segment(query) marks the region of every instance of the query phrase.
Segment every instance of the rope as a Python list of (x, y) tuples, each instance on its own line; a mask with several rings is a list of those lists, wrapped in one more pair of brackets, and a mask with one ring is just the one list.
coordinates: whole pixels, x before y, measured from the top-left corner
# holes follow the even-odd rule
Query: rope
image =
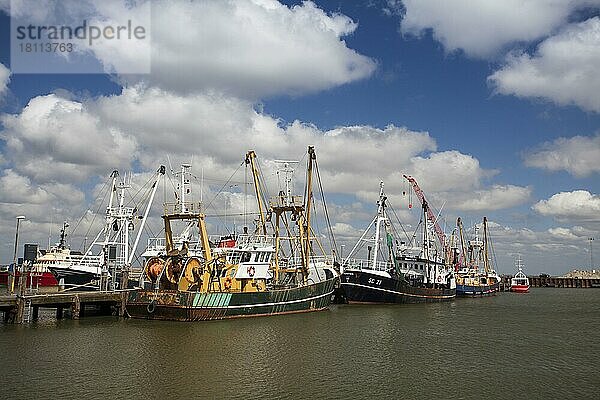
[[(107, 190), (103, 197), (101, 202), (99, 204), (98, 208), (94, 214), (91, 222), (85, 234), (81, 244), (80, 249), (81, 247), (85, 253), (86, 249), (83, 248), (85, 243), (85, 239), (89, 234), (92, 228), (97, 215), (99, 215), (100, 209), (103, 205), (106, 198), (106, 197), (110, 191), (111, 190)], [(86, 214), (87, 213), (84, 213), (78, 222), (74, 230), (72, 231), (74, 232), (82, 221)], [(107, 181), (106, 180), (105, 187), (109, 187), (111, 186), (107, 183), (112, 180), (112, 179), (111, 179)]]
[(206, 207), (208, 209), (212, 204), (219, 194), (221, 194), (225, 188), (230, 182), (234, 175), (238, 172), (242, 165), (244, 165), (244, 162), (242, 162), (238, 167), (231, 175), (229, 178), (223, 185), (211, 200)]
[[(391, 209), (392, 212), (394, 216), (398, 222), (401, 227), (404, 234), (407, 239), (408, 243), (409, 241), (410, 243), (411, 239), (408, 235), (408, 234), (404, 228), (404, 226), (397, 215), (394, 208), (392, 206), (388, 199), (387, 204), (388, 208)], [(394, 230), (396, 229), (392, 226)]]
[(321, 180), (320, 173), (317, 162), (315, 159), (315, 169), (317, 173), (317, 179), (321, 196), (324, 212), (328, 230), (329, 239), (331, 248), (337, 250), (337, 243), (334, 236), (330, 218), (326, 202), (325, 201), (324, 193)]

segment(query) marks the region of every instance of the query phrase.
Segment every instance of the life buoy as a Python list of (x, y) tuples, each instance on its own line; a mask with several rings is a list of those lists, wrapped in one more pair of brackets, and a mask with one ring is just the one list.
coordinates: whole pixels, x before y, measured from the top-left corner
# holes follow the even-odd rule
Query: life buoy
[(225, 290), (229, 290), (231, 288), (232, 284), (232, 279), (231, 277), (227, 277), (225, 280), (224, 285)]
[(247, 272), (250, 277), (253, 277), (255, 273), (255, 267), (251, 265), (247, 268)]
[(153, 299), (147, 306), (147, 311), (150, 315), (151, 314), (155, 311), (155, 302)]

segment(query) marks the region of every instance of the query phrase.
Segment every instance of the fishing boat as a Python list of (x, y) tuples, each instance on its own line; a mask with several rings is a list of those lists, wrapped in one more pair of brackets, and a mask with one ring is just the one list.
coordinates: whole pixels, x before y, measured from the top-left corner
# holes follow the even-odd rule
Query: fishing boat
[[(137, 207), (125, 203), (127, 190), (131, 187), (130, 177), (126, 175), (120, 182), (118, 170), (113, 171), (110, 176), (111, 180), (106, 193), (110, 193), (103, 229), (99, 231), (95, 238), (85, 252), (72, 251), (66, 241), (68, 223), (64, 224), (61, 233), (61, 239), (58, 245), (52, 247), (36, 261), (40, 265), (46, 267), (53, 273), (61, 288), (67, 290), (104, 290), (128, 287), (130, 274), (134, 272), (131, 267), (135, 252), (155, 194), (158, 186), (158, 178), (165, 174), (165, 169), (162, 165), (142, 188), (147, 187), (146, 196), (140, 203), (147, 202), (143, 216), (139, 214)], [(133, 245), (130, 243), (137, 228)]]
[[(24, 264), (25, 270), (25, 282), (26, 288), (36, 289), (40, 288), (53, 287), (57, 286), (58, 283), (55, 277), (46, 267), (34, 262), (32, 267), (30, 267), (26, 264)], [(0, 286), (8, 286), (9, 282), (10, 282), (9, 277), (11, 275), (13, 267), (12, 265), (8, 265), (0, 267)], [(21, 271), (17, 269), (15, 273), (15, 286), (19, 285), (21, 281)]]
[[(264, 196), (266, 190), (257, 165), (256, 155), (253, 150), (246, 153), (245, 164), (252, 172), (259, 217), (254, 231), (221, 240), (217, 245), (211, 244), (207, 230), (206, 214), (189, 208), (181, 195), (173, 205), (165, 205), (166, 213), (162, 216), (165, 230), (165, 252), (149, 259), (145, 266), (145, 276), (152, 286), (148, 289), (141, 288), (129, 293), (126, 305), (127, 314), (134, 318), (183, 321), (195, 321), (283, 314), (324, 310), (330, 305), (334, 291), (339, 284), (339, 278), (332, 257), (317, 256), (315, 250), (319, 241), (310, 225), (313, 211), (313, 171), (319, 177), (317, 161), (313, 147), (309, 147), (305, 196), (293, 195), (291, 182), (286, 178), (285, 188), (267, 202)], [(197, 227), (200, 253), (191, 251), (188, 242), (177, 243), (174, 239), (172, 223), (177, 221), (192, 222)]]
[[(380, 181), (380, 189), (377, 213), (343, 263), (343, 271), (341, 279), (341, 286), (347, 303), (409, 303), (446, 301), (454, 299), (456, 295), (456, 288), (453, 268), (444, 262), (444, 250), (436, 251), (434, 241), (430, 239), (430, 233), (427, 225), (428, 209), (428, 202), (422, 197), (423, 212), (425, 217), (423, 221), (423, 241), (416, 247), (414, 241), (408, 245), (404, 242), (399, 243), (393, 235), (399, 230), (394, 229), (387, 214), (388, 201), (384, 191), (384, 183)], [(363, 248), (367, 244), (367, 259), (352, 258)]]
[(518, 271), (512, 279), (511, 277), (511, 284), (510, 291), (518, 293), (528, 293), (530, 285), (528, 277), (522, 272), (523, 264), (520, 254), (516, 256), (515, 265)]
[(501, 279), (492, 267), (490, 259), (490, 242), (486, 216), (483, 219), (483, 225), (484, 238), (482, 241), (479, 236), (479, 228), (476, 224), (474, 238), (468, 241), (468, 248), (465, 244), (462, 222), (459, 216), (457, 220), (457, 224), (459, 228), (461, 245), (462, 250), (460, 260), (457, 265), (456, 280), (456, 288), (457, 296), (468, 297), (477, 297), (493, 295), (498, 291)]

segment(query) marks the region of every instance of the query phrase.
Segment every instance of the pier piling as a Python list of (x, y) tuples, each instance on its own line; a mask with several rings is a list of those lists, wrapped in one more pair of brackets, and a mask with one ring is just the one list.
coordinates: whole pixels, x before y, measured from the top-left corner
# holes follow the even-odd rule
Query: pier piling
[(102, 312), (109, 312), (113, 309), (117, 310), (116, 315), (120, 316), (124, 316), (124, 312), (128, 290), (123, 290), (119, 291), (95, 292), (63, 292), (44, 294), (32, 294), (0, 296), (0, 312), (4, 314), (3, 319), (5, 323), (21, 323), (39, 319), (39, 308), (48, 308), (56, 310), (56, 318), (61, 320), (64, 316), (64, 310), (68, 309), (68, 316), (73, 319), (79, 319), (84, 317), (86, 313), (86, 306), (94, 307)]
[[(542, 287), (565, 288), (600, 288), (600, 279), (596, 278), (579, 278), (563, 277), (541, 276), (529, 276), (530, 287)], [(502, 275), (502, 283), (508, 288), (510, 288), (510, 281), (513, 275)]]

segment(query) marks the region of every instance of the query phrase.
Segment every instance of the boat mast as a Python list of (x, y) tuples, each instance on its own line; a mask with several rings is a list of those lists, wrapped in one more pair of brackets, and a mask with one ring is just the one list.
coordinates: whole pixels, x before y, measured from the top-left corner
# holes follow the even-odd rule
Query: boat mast
[(426, 263), (426, 272), (427, 284), (431, 280), (430, 273), (430, 267), (429, 263), (430, 259), (429, 250), (430, 242), (429, 242), (427, 221), (428, 209), (428, 202), (424, 199), (422, 200), (423, 222), (423, 233), (422, 244), (423, 258)]
[(459, 258), (459, 264), (461, 267), (465, 264), (467, 264), (467, 258), (466, 260), (467, 250), (465, 244), (464, 236), (463, 231), (463, 226), (462, 221), (460, 217), (458, 217), (457, 220), (457, 225), (459, 229), (460, 242), (461, 248), (460, 247), (461, 254)]
[(310, 223), (311, 212), (312, 202), (312, 179), (313, 163), (316, 159), (316, 155), (313, 146), (308, 146), (308, 159), (307, 178), (306, 201), (305, 227), (304, 228), (306, 236), (305, 241), (304, 255), (305, 259), (303, 263), (303, 273), (305, 281), (308, 275), (308, 270), (310, 258), (310, 252), (311, 248), (310, 239), (311, 228)]
[(486, 274), (488, 274), (490, 270), (489, 261), (488, 244), (489, 246), (488, 240), (489, 240), (488, 236), (487, 221), (487, 217), (484, 216), (483, 219), (484, 241), (483, 245), (484, 257), (484, 269)]
[(124, 205), (125, 191), (126, 188), (130, 187), (130, 183), (128, 181), (132, 176), (125, 174), (124, 180), (119, 186), (119, 206), (117, 215), (117, 219), (122, 223), (119, 225), (121, 244), (123, 246), (121, 250), (122, 254), (122, 262), (124, 263), (129, 257), (129, 242), (128, 244), (129, 225), (127, 221), (127, 217), (125, 213)]
[(385, 203), (386, 197), (384, 194), (384, 182), (380, 180), (380, 194), (378, 202), (378, 208), (375, 227), (375, 232), (374, 245), (372, 259), (372, 269), (376, 269), (377, 263), (377, 257), (379, 249), (380, 233), (380, 226), (382, 222), (386, 220), (385, 213)]
[(132, 249), (131, 253), (127, 262), (127, 266), (130, 266), (133, 260), (134, 255), (138, 244), (150, 210), (156, 192), (158, 187), (158, 183), (160, 176), (164, 176), (166, 170), (165, 166), (161, 165), (157, 171), (156, 178), (152, 186), (152, 192), (149, 200), (140, 226), (135, 240)]
[[(102, 247), (103, 255), (103, 259), (106, 260), (107, 250), (107, 246), (110, 239), (110, 235), (112, 227), (113, 218), (112, 217), (112, 211), (115, 194), (117, 193), (117, 179), (120, 173), (114, 169), (110, 176), (112, 178), (111, 187), (111, 191), (108, 205), (106, 211), (106, 219), (104, 243)], [(90, 247), (90, 249), (93, 245), (93, 242)]]
[(59, 246), (57, 247), (62, 250), (66, 248), (66, 230), (69, 226), (68, 222), (66, 221), (64, 221), (62, 229), (61, 229)]
[(110, 176), (112, 179), (111, 188), (111, 192), (109, 200), (109, 202), (107, 210), (107, 214), (108, 214), (109, 210), (112, 206), (114, 199), (114, 195), (117, 191), (116, 186), (116, 180), (119, 175), (119, 173), (117, 170), (113, 170)]
[(259, 230), (262, 230), (262, 234), (266, 236), (267, 233), (266, 228), (266, 220), (265, 215), (259, 183), (258, 171), (255, 160), (256, 156), (255, 152), (251, 149), (247, 154), (245, 160), (246, 165), (250, 165), (252, 171), (254, 183), (255, 190), (259, 211), (261, 226), (257, 227), (256, 234)]
[(516, 256), (515, 263), (516, 268), (517, 266), (518, 272), (522, 272), (523, 263), (522, 261), (521, 254), (517, 254)]
[(184, 213), (188, 212), (185, 197), (188, 191), (189, 181), (186, 176), (191, 168), (191, 164), (181, 164), (181, 168), (180, 187), (181, 188), (180, 192), (181, 212)]

